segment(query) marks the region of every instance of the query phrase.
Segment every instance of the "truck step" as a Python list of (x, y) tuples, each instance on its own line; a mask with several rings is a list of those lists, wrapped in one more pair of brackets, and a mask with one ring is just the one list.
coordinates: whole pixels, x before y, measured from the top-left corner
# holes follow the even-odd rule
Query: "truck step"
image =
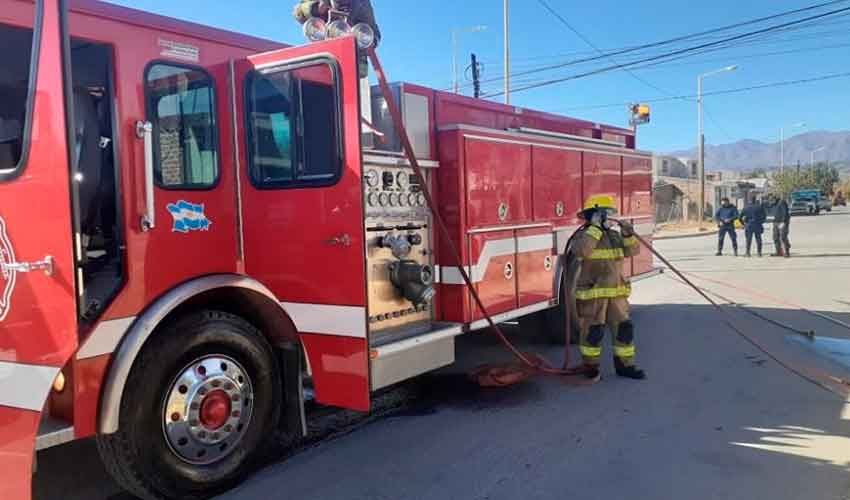
[(40, 422), (38, 434), (36, 440), (36, 450), (41, 450), (60, 445), (72, 441), (75, 437), (73, 425), (66, 421), (48, 416), (44, 416)]
[(464, 332), (463, 325), (452, 323), (434, 323), (429, 330), (414, 336), (407, 336), (377, 345), (373, 344), (370, 351), (371, 376), (372, 390), (377, 390), (418, 375), (452, 364), (455, 358), (455, 338)]

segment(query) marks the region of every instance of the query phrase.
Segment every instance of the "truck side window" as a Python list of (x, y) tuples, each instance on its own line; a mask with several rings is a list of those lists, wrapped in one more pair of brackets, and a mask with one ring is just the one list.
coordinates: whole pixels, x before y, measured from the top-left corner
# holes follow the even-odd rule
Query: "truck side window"
[(214, 83), (211, 77), (203, 70), (161, 63), (156, 63), (149, 66), (146, 73), (146, 88), (147, 112), (154, 127), (155, 178), (158, 185), (166, 189), (209, 189), (216, 185), (219, 175)]
[(253, 72), (248, 75), (246, 85), (247, 118), (249, 166), (250, 177), (254, 185), (260, 188), (314, 187), (334, 184), (341, 174), (340, 120), (337, 75), (334, 66), (325, 63), (299, 67), (295, 69), (281, 69), (268, 72)]
[(0, 47), (4, 48), (3, 69), (0, 73), (0, 180), (14, 176), (19, 172), (28, 142), (27, 131), (31, 116), (30, 108), (33, 93), (30, 92), (33, 51), (33, 30), (15, 27), (0, 23)]

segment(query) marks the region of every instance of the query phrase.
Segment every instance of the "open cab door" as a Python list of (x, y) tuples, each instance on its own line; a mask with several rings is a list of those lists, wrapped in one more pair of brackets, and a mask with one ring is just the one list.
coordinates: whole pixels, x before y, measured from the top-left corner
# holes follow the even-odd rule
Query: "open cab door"
[(65, 57), (64, 2), (57, 0), (24, 1), (3, 0), (0, 24), (0, 45), (5, 49), (3, 68), (22, 73), (11, 78), (6, 71), (0, 77), (0, 258), (0, 498), (28, 499), (30, 495), (35, 440), (47, 398), (58, 374), (77, 348), (77, 310), (72, 220), (71, 169), (65, 83), (70, 76), (63, 71)]
[(246, 273), (270, 289), (290, 316), (306, 353), (317, 402), (367, 412), (370, 407), (368, 321), (365, 285), (365, 238), (361, 176), (361, 134), (357, 45), (353, 37), (345, 37), (261, 54), (233, 63), (232, 72), (234, 126), (239, 146), (240, 214)]

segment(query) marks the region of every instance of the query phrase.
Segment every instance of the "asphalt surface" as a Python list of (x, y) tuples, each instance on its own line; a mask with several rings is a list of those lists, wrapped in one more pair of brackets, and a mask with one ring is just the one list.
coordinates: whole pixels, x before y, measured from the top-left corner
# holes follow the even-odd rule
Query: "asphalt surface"
[[(573, 387), (554, 377), (538, 377), (511, 388), (481, 389), (469, 382), (465, 374), (480, 363), (509, 359), (488, 335), (472, 334), (459, 339), (457, 365), (421, 378), (383, 396), (380, 414), (367, 418), (348, 413), (314, 412), (313, 439), (290, 452), (282, 451), (241, 486), (220, 498), (230, 500), (285, 498), (333, 500), (446, 499), (481, 500), (627, 498), (631, 499), (850, 499), (850, 405), (847, 400), (791, 372), (822, 372), (850, 379), (850, 211), (794, 219), (791, 227), (792, 259), (715, 257), (715, 236), (660, 242), (657, 247), (701, 286), (743, 307), (726, 306), (730, 319), (750, 340), (730, 330), (722, 316), (669, 273), (636, 283), (633, 299), (639, 361), (651, 378), (641, 382), (616, 378), (608, 362), (601, 383), (588, 387)], [(126, 499), (105, 474), (90, 440), (42, 452), (34, 484), (38, 499)], [(562, 348), (529, 341), (510, 327), (524, 350), (539, 352), (555, 362), (563, 358)], [(791, 331), (815, 331), (814, 341)]]

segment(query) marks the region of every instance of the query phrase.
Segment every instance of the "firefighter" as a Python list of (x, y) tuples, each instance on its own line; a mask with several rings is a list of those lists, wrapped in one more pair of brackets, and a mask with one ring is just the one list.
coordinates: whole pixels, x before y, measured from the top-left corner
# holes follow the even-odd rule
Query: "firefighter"
[(646, 374), (635, 366), (634, 326), (629, 316), (629, 306), (630, 284), (623, 274), (624, 259), (638, 254), (641, 248), (630, 223), (620, 222), (621, 231), (614, 230), (608, 216), (616, 213), (614, 199), (610, 196), (593, 196), (588, 199), (579, 215), (586, 223), (579, 231), (571, 248), (583, 260), (575, 294), (577, 315), (580, 327), (580, 349), (584, 363), (583, 372), (590, 379), (597, 381), (601, 378), (599, 367), (606, 325), (610, 330), (612, 335), (614, 362), (617, 375), (634, 379), (644, 379)]
[(772, 194), (769, 197), (769, 205), (773, 213), (774, 218), (773, 223), (773, 238), (775, 246), (775, 252), (770, 256), (783, 256), (786, 258), (790, 258), (790, 243), (789, 238), (791, 214), (787, 203), (784, 199), (780, 199)]
[(735, 225), (735, 221), (739, 219), (739, 213), (737, 207), (731, 204), (729, 198), (725, 197), (721, 199), (721, 207), (718, 208), (715, 214), (715, 219), (718, 225), (719, 230), (718, 235), (718, 249), (716, 255), (722, 256), (726, 234), (729, 234), (733, 247), (734, 255), (738, 256), (738, 250), (737, 235)]
[(762, 236), (767, 215), (764, 207), (754, 195), (749, 203), (742, 211), (740, 219), (743, 224), (745, 229), (746, 245), (746, 256), (751, 258), (751, 252), (753, 237), (756, 241), (758, 257), (762, 257), (763, 243)]

